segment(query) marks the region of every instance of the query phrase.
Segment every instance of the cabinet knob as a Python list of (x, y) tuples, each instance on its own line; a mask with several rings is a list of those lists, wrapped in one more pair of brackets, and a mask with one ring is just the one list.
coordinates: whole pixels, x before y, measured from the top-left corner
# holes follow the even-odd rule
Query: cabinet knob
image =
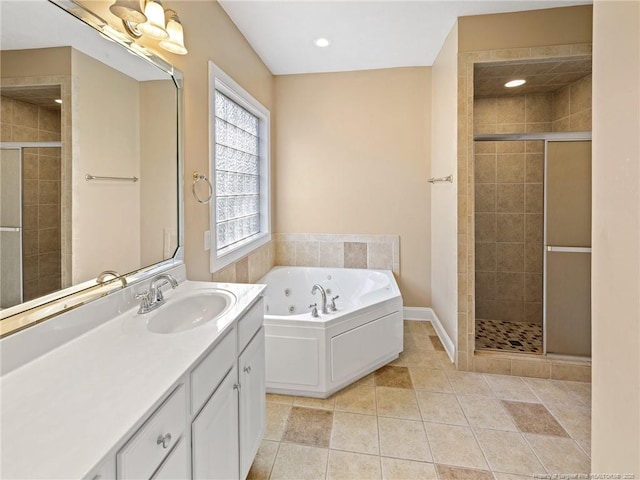
[(247, 373), (248, 375), (251, 371), (251, 367), (250, 365), (245, 367), (244, 367), (243, 371)]
[(168, 433), (164, 435), (159, 435), (157, 439), (157, 445), (162, 445), (162, 447), (166, 449), (169, 445), (171, 441), (172, 437), (170, 433)]

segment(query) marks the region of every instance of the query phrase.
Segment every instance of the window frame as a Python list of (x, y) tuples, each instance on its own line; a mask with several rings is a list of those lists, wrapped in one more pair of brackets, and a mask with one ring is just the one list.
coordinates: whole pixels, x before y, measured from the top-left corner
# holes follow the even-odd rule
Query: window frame
[[(209, 206), (210, 272), (215, 273), (246, 256), (271, 240), (271, 198), (270, 175), (270, 111), (236, 82), (213, 62), (209, 61), (209, 92), (208, 96), (209, 130), (209, 177), (214, 188)], [(260, 232), (232, 245), (225, 247), (219, 253), (217, 245), (216, 212), (216, 193), (215, 189), (216, 169), (215, 96), (216, 90), (223, 94), (259, 119), (259, 154)]]

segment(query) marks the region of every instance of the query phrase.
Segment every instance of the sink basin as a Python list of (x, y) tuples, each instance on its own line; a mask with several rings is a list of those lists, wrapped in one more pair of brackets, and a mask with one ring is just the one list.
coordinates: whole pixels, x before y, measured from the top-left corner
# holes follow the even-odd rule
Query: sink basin
[(147, 329), (152, 332), (163, 334), (180, 332), (195, 328), (222, 316), (235, 304), (236, 298), (232, 293), (221, 289), (198, 289), (188, 291), (183, 294), (178, 294), (167, 298), (166, 303), (160, 306), (147, 321)]

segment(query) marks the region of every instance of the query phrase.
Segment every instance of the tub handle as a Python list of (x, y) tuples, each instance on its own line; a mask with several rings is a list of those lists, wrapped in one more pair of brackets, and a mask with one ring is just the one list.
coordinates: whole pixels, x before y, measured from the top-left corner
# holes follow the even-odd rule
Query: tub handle
[(329, 309), (334, 312), (337, 311), (337, 308), (335, 304), (335, 300), (339, 298), (339, 295), (334, 296), (336, 297), (332, 297), (331, 302), (330, 306), (329, 304)]
[(317, 303), (315, 303), (308, 306), (312, 309), (311, 313), (312, 317), (316, 318), (319, 317), (318, 311), (317, 308)]

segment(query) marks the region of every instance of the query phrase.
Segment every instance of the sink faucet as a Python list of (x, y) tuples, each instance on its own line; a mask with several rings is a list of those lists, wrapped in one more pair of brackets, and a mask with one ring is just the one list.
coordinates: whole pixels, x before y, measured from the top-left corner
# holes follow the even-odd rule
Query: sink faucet
[(315, 295), (316, 291), (320, 291), (322, 299), (322, 308), (321, 310), (323, 314), (328, 314), (329, 312), (327, 306), (327, 298), (325, 289), (319, 284), (314, 284), (311, 291), (311, 294)]
[[(178, 287), (178, 283), (172, 275), (168, 274), (161, 274), (154, 277), (151, 281), (149, 286), (149, 290), (136, 294), (134, 298), (141, 301), (140, 307), (138, 311), (139, 314), (144, 314), (156, 309), (165, 302), (162, 292), (161, 287), (168, 283), (174, 288)], [(164, 280), (163, 284), (159, 282)]]

